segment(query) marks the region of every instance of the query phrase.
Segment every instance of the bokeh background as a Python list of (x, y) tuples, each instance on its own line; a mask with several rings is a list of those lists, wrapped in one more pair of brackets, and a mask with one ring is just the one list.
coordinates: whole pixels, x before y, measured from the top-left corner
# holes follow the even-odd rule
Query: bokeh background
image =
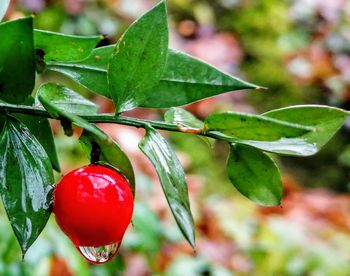
[[(136, 207), (132, 223), (126, 235), (119, 256), (106, 265), (92, 265), (84, 261), (69, 241), (57, 227), (53, 217), (22, 263), (20, 251), (3, 209), (0, 213), (0, 275), (7, 275), (219, 275), (279, 275), (346, 276), (350, 274), (350, 121), (317, 156), (305, 158), (275, 158), (281, 168), (285, 193), (282, 207), (264, 208), (253, 203), (239, 194), (228, 180), (225, 173), (226, 145), (218, 143), (212, 148), (196, 137), (189, 135), (164, 133), (173, 145), (187, 174), (192, 210), (196, 219), (197, 248), (195, 252), (186, 244), (171, 215), (152, 166), (136, 147), (144, 131), (127, 127), (103, 124), (99, 126), (117, 140), (129, 155), (136, 171), (137, 179)], [(264, 92), (250, 91), (226, 94), (190, 105), (186, 108), (201, 118), (214, 111), (229, 110), (256, 113), (294, 104), (325, 104), (350, 109), (350, 0), (168, 0), (171, 34), (171, 47), (187, 52), (239, 77), (269, 88)], [(16, 0), (12, 0), (6, 19), (12, 19), (35, 13), (35, 28), (81, 35), (103, 34), (107, 36), (99, 46), (114, 43), (129, 24), (158, 1), (148, 0)], [(73, 137), (65, 137), (58, 123), (52, 122), (57, 148), (64, 173), (89, 162), (77, 143), (80, 132), (77, 128)], [(59, 80), (100, 104), (102, 112), (112, 112), (113, 106), (110, 101), (92, 94), (59, 75), (46, 74), (38, 78), (38, 86), (42, 81)], [(164, 111), (139, 109), (127, 115), (150, 119), (161, 119)]]

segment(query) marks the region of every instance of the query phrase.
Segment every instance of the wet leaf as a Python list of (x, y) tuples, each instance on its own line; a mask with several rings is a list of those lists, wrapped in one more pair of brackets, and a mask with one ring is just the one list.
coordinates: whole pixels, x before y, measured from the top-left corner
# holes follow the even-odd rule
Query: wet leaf
[(97, 136), (93, 133), (84, 130), (84, 131), (79, 140), (84, 150), (89, 157), (91, 155), (92, 143), (96, 143), (100, 148), (101, 152), (100, 160), (105, 162), (115, 168), (127, 178), (134, 195), (135, 195), (135, 178), (133, 169), (130, 160), (124, 152), (116, 142), (112, 140), (109, 136), (100, 130), (101, 134), (100, 136)]
[(266, 154), (261, 151), (249, 146), (243, 145), (231, 145), (230, 155), (227, 162), (227, 169), (229, 178), (231, 182), (241, 194), (242, 194), (253, 201), (266, 206), (272, 206), (281, 204), (282, 192), (281, 176), (277, 167), (273, 160)]
[(144, 98), (144, 92), (158, 83), (162, 76), (166, 63), (168, 47), (168, 36), (167, 15), (165, 1), (161, 2), (133, 23), (126, 31), (116, 45), (115, 50), (110, 60), (108, 67), (108, 73), (109, 91), (112, 98), (114, 100), (117, 113), (133, 109), (139, 105), (140, 99)]
[[(223, 93), (240, 89), (258, 89), (258, 86), (243, 81), (218, 70), (210, 65), (179, 51), (168, 49), (167, 59), (165, 68), (159, 83), (141, 95), (138, 100), (138, 105), (144, 107), (166, 108), (168, 107), (184, 105), (192, 102)], [(79, 83), (91, 91), (110, 98), (107, 81), (107, 66), (109, 58), (113, 53), (115, 46), (112, 45), (95, 49), (87, 59), (77, 62), (66, 63), (52, 62), (47, 65), (47, 70), (49, 70), (61, 73)]]
[(22, 102), (31, 94), (34, 87), (35, 77), (35, 61), (33, 41), (32, 17), (28, 17), (0, 24), (0, 99), (10, 103), (18, 104)]
[(165, 69), (160, 82), (149, 90), (144, 93), (144, 97), (140, 102), (141, 107), (163, 108), (184, 105), (216, 95), (231, 91), (245, 89), (258, 89), (259, 87), (253, 84), (244, 81), (229, 75), (206, 63), (182, 52), (173, 50), (169, 50)]
[(50, 104), (55, 105), (59, 109), (64, 112), (76, 115), (95, 115), (99, 107), (95, 104), (74, 91), (62, 85), (53, 83), (46, 83), (40, 87), (40, 96), (45, 98), (45, 100), (50, 102)]
[(64, 118), (71, 122), (77, 126), (82, 128), (92, 133), (103, 140), (104, 136), (98, 128), (84, 119), (74, 114), (70, 113), (61, 106), (56, 104), (56, 103), (51, 101), (51, 92), (52, 86), (49, 82), (39, 87), (37, 95), (38, 95), (38, 99), (45, 109), (55, 118), (60, 119)]
[(88, 57), (92, 51), (103, 37), (101, 36), (79, 36), (63, 34), (40, 30), (35, 30), (34, 33), (35, 49), (42, 51), (44, 56), (44, 60), (48, 62), (51, 61), (62, 61), (60, 62), (68, 61), (66, 62), (78, 61)]
[[(56, 171), (60, 172), (60, 167), (57, 154), (53, 136), (52, 130), (48, 119), (43, 117), (33, 116), (25, 114), (16, 114), (15, 117), (19, 119), (29, 130), (36, 138), (41, 145), (42, 145), (49, 157), (53, 167)], [(34, 99), (30, 96), (25, 103), (27, 105), (34, 105)]]
[(191, 213), (185, 174), (179, 161), (165, 139), (154, 129), (150, 127), (147, 127), (146, 135), (139, 145), (140, 148), (152, 163), (156, 170), (160, 180), (163, 190), (175, 219), (181, 231), (193, 248), (195, 245), (194, 222)]
[(205, 121), (205, 129), (207, 133), (218, 134), (221, 138), (229, 141), (233, 141), (238, 139), (264, 141), (271, 141), (278, 140), (282, 138), (292, 138), (299, 137), (313, 130), (313, 128), (306, 126), (274, 119), (264, 116), (233, 112), (227, 112), (223, 113), (216, 113), (209, 115)]
[(47, 70), (58, 72), (72, 79), (91, 91), (106, 97), (110, 98), (109, 90), (107, 80), (107, 68), (108, 62), (114, 50), (114, 45), (94, 49), (88, 58), (81, 61), (75, 62), (69, 62), (65, 63), (61, 62), (51, 62), (47, 66)]
[(248, 145), (268, 152), (275, 153), (283, 155), (298, 156), (309, 156), (314, 154), (318, 152), (317, 146), (313, 143), (308, 142), (305, 138), (282, 138), (275, 141), (265, 141), (243, 140), (237, 140), (237, 142), (235, 143)]
[(20, 244), (23, 255), (37, 238), (46, 224), (50, 214), (50, 206), (52, 195), (54, 178), (50, 161), (44, 149), (34, 136), (30, 133), (28, 129), (16, 119), (12, 117), (7, 117), (0, 141), (0, 154), (1, 158), (0, 165), (0, 189), (4, 206), (16, 236)]
[(299, 106), (293, 106), (285, 108), (273, 110), (262, 115), (272, 118), (302, 125), (313, 126), (316, 131), (304, 134), (302, 137), (304, 139), (308, 142), (315, 145), (320, 150), (334, 135), (341, 127), (345, 122), (349, 116), (349, 113), (347, 111), (337, 108), (327, 106), (317, 105), (303, 105)]

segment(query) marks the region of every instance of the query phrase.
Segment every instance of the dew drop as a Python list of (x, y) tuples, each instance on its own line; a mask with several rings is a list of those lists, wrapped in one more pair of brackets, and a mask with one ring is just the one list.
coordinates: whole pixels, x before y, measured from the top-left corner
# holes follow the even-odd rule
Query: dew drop
[(77, 247), (78, 251), (80, 252), (82, 256), (90, 262), (97, 264), (102, 264), (107, 262), (111, 260), (116, 254), (119, 250), (121, 243), (122, 242), (117, 242), (119, 243), (116, 243), (104, 246), (96, 246), (98, 247), (90, 246), (92, 247), (85, 246), (81, 246)]

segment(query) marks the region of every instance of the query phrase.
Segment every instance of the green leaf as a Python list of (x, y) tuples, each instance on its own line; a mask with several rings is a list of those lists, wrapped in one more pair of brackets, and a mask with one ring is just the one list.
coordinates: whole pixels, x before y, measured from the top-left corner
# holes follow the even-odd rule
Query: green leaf
[(50, 104), (55, 105), (59, 109), (67, 113), (78, 115), (95, 115), (99, 107), (79, 94), (62, 85), (53, 83), (46, 83), (40, 87), (40, 95), (45, 98), (45, 100), (50, 102)]
[(78, 61), (87, 58), (91, 52), (96, 46), (103, 37), (101, 36), (81, 36), (69, 35), (40, 30), (35, 30), (34, 33), (35, 49), (39, 49), (43, 51), (45, 61), (56, 61), (67, 62)]
[(202, 129), (204, 126), (204, 122), (203, 122), (197, 118), (191, 113), (183, 109), (174, 107), (170, 109), (165, 113), (164, 118), (166, 122), (168, 122), (178, 124), (185, 127)]
[[(228, 75), (209, 65), (184, 53), (169, 49), (167, 57), (166, 67), (159, 83), (139, 96), (138, 105), (142, 107), (164, 108), (183, 105), (212, 96), (231, 91), (250, 88), (259, 89), (258, 86), (248, 83)], [(95, 49), (88, 58), (78, 62), (65, 63), (53, 62), (47, 65), (47, 70), (58, 72), (72, 79), (91, 91), (110, 98), (107, 81), (107, 66), (109, 58), (113, 53), (115, 46), (112, 45)]]
[(10, 1), (11, 0), (2, 0), (0, 3), (0, 22), (3, 19), (6, 14)]
[[(24, 114), (16, 114), (15, 118), (16, 117), (23, 123), (36, 138), (41, 145), (42, 145), (49, 157), (53, 167), (56, 171), (60, 172), (60, 167), (56, 150), (53, 135), (50, 124), (47, 118), (35, 116)], [(30, 106), (34, 104), (34, 99), (30, 96), (25, 103), (25, 104)], [(1, 132), (1, 127), (0, 130)]]
[(216, 113), (209, 115), (205, 121), (205, 128), (206, 132), (216, 135), (225, 140), (230, 141), (235, 141), (238, 139), (264, 141), (271, 141), (278, 140), (282, 138), (293, 138), (298, 137), (313, 130), (313, 128), (311, 127), (290, 123), (280, 120), (270, 118), (265, 116), (241, 113), (233, 112), (227, 112), (223, 113)]
[(34, 87), (35, 77), (35, 60), (33, 40), (32, 17), (31, 17), (10, 21), (0, 24), (0, 99), (1, 99), (7, 102), (17, 104), (23, 102), (31, 93)]
[(110, 98), (109, 90), (107, 80), (107, 66), (109, 59), (112, 54), (114, 50), (114, 46), (108, 46), (94, 49), (89, 57), (81, 61), (75, 62), (66, 62), (68, 63), (51, 62), (47, 66), (47, 70), (58, 72), (72, 79), (91, 91), (104, 96)]
[(193, 247), (195, 246), (194, 223), (190, 208), (187, 185), (184, 171), (179, 161), (167, 142), (157, 131), (150, 127), (145, 130), (147, 130), (146, 135), (139, 145), (140, 148), (146, 156), (150, 159), (156, 170), (160, 180), (163, 190), (175, 219), (180, 229), (187, 240)]
[(84, 131), (79, 140), (80, 140), (82, 147), (89, 157), (90, 156), (92, 147), (92, 143), (96, 143), (100, 148), (101, 152), (100, 160), (104, 161), (115, 168), (127, 178), (134, 195), (135, 195), (135, 178), (133, 169), (130, 160), (117, 143), (111, 139), (108, 135), (101, 131), (101, 135), (97, 136), (93, 133), (84, 130)]
[(244, 145), (231, 145), (231, 149), (227, 164), (228, 175), (231, 182), (241, 194), (255, 202), (262, 205), (269, 206), (280, 205), (282, 196), (282, 186), (280, 173), (274, 161), (266, 154), (252, 147)]
[(165, 1), (161, 2), (131, 25), (126, 31), (117, 44), (108, 66), (108, 73), (109, 91), (111, 96), (115, 103), (117, 113), (133, 109), (139, 105), (139, 101), (144, 97), (144, 92), (157, 84), (161, 78), (166, 64), (167, 53), (168, 49), (168, 36), (167, 15)]
[(45, 109), (55, 118), (60, 119), (64, 118), (73, 123), (77, 126), (82, 128), (86, 130), (103, 139), (104, 135), (102, 133), (95, 125), (91, 124), (84, 119), (78, 116), (68, 112), (69, 111), (61, 107), (63, 106), (51, 101), (52, 84), (47, 83), (40, 86), (38, 90), (38, 99)]
[(241, 144), (249, 145), (258, 149), (269, 152), (283, 155), (298, 156), (309, 156), (314, 154), (318, 152), (317, 146), (313, 143), (308, 142), (305, 138), (282, 138), (275, 141), (265, 141), (243, 140), (237, 140), (236, 143)]
[(54, 179), (50, 161), (44, 149), (41, 145), (25, 126), (16, 119), (12, 117), (8, 117), (1, 135), (0, 146), (0, 154), (1, 158), (0, 167), (0, 189), (3, 203), (15, 234), (19, 242), (24, 256), (24, 254), (37, 238), (46, 224), (50, 214), (50, 204), (52, 199), (53, 185)]
[(299, 106), (293, 106), (285, 108), (270, 111), (262, 115), (272, 118), (298, 124), (303, 125), (313, 126), (316, 130), (316, 131), (304, 134), (302, 138), (308, 142), (314, 144), (320, 150), (334, 135), (341, 127), (345, 122), (349, 116), (349, 113), (347, 111), (337, 108), (327, 106), (317, 105), (301, 105)]
[(164, 108), (184, 105), (213, 96), (227, 92), (244, 89), (259, 89), (260, 87), (231, 76), (200, 60), (179, 51), (169, 50), (165, 70), (160, 82), (145, 93), (143, 93), (144, 97), (140, 103), (140, 107), (160, 108)]
[(0, 132), (1, 134), (6, 118), (6, 116), (1, 114), (0, 115)]

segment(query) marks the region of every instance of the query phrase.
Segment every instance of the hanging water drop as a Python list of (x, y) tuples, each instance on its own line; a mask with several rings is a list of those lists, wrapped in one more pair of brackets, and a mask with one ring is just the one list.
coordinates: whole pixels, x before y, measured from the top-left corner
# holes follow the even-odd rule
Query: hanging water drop
[(81, 246), (77, 247), (82, 256), (90, 262), (97, 264), (102, 264), (107, 262), (111, 260), (116, 254), (119, 250), (121, 243), (122, 242), (117, 242), (119, 243), (116, 243), (104, 246), (95, 246), (97, 247), (91, 246)]

